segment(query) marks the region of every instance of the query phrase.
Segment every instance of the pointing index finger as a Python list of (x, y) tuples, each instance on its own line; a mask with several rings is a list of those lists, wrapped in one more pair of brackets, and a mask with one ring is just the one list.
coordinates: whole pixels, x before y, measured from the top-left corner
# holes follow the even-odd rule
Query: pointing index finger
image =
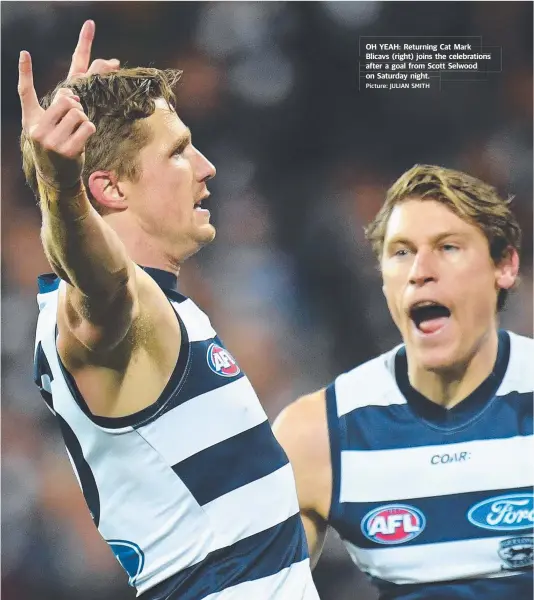
[(85, 75), (89, 67), (91, 53), (92, 43), (94, 39), (95, 31), (95, 24), (93, 20), (89, 20), (84, 23), (81, 29), (78, 42), (73, 54), (71, 65), (68, 75), (68, 80), (79, 75)]
[(29, 119), (31, 119), (33, 114), (41, 109), (34, 86), (31, 56), (28, 51), (21, 51), (19, 59), (19, 70), (18, 91), (20, 99), (22, 111), (22, 119), (24, 123)]

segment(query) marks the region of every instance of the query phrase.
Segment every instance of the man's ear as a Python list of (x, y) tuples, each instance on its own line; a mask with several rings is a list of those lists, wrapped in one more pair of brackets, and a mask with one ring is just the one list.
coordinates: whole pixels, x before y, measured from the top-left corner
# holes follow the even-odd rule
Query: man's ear
[(97, 203), (109, 210), (123, 210), (127, 208), (126, 196), (118, 179), (115, 173), (111, 171), (95, 171), (89, 177), (88, 184), (91, 194)]
[(517, 251), (514, 247), (509, 247), (505, 255), (496, 266), (495, 272), (496, 278), (496, 285), (497, 289), (511, 289), (516, 282), (518, 276), (519, 266), (519, 256)]

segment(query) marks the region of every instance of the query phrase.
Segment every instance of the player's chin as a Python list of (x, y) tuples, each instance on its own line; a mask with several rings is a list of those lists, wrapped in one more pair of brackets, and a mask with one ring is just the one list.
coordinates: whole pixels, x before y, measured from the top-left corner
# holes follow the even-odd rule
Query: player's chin
[(190, 233), (187, 244), (185, 248), (182, 245), (182, 252), (179, 259), (180, 261), (184, 261), (194, 255), (203, 248), (203, 247), (212, 242), (215, 237), (216, 232), (213, 226), (209, 225), (195, 228), (194, 232)]
[(416, 350), (416, 361), (422, 368), (429, 371), (440, 372), (448, 371), (455, 368), (458, 364), (462, 362), (462, 355), (461, 348), (456, 339), (449, 339), (433, 346), (423, 346), (419, 345)]
[(420, 351), (417, 362), (424, 370), (438, 372), (448, 371), (454, 368), (458, 361), (455, 353), (449, 350), (442, 348), (441, 349), (436, 348), (432, 349), (427, 349), (423, 351)]
[(426, 370), (435, 371), (447, 370), (453, 367), (458, 361), (459, 348), (457, 339), (453, 332), (443, 332), (443, 335), (430, 336), (426, 337), (414, 332), (414, 328), (412, 324), (406, 340), (412, 355), (415, 359), (418, 365)]
[(196, 241), (201, 245), (205, 245), (211, 243), (215, 239), (216, 235), (216, 230), (214, 226), (210, 223), (207, 223), (197, 226), (196, 236)]

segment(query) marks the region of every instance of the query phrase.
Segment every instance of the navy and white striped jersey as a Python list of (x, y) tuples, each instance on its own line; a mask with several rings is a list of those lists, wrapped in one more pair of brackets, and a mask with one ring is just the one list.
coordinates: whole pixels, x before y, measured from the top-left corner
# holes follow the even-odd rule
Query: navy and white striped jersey
[(182, 345), (176, 367), (158, 402), (134, 415), (118, 418), (105, 418), (92, 415), (68, 372), (61, 363), (56, 349), (58, 285), (66, 285), (53, 276), (41, 276), (35, 358), (35, 380), (59, 424), (67, 451), (93, 519), (99, 531), (129, 576), (129, 583), (148, 600), (319, 600), (312, 580), (304, 532), (300, 518), (292, 468), (272, 432), (266, 416), (249, 381), (215, 333), (207, 316), (190, 300), (172, 289), (177, 279), (172, 275), (155, 269), (145, 269), (162, 287), (176, 312), (182, 335)]
[(430, 401), (409, 385), (405, 347), (401, 346), (340, 376), (327, 388), (326, 395), (333, 475), (333, 495), (329, 519), (331, 525), (338, 531), (355, 563), (372, 578), (384, 599), (423, 600), (497, 600), (532, 598), (534, 449), (533, 438), (534, 340), (500, 330), (498, 357), (492, 374), (464, 401), (448, 411)]

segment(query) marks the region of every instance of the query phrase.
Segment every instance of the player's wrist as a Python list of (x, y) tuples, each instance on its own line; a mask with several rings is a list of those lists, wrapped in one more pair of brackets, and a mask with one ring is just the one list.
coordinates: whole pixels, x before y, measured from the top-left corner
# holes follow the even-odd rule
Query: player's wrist
[(41, 207), (44, 215), (53, 219), (62, 221), (75, 222), (81, 221), (87, 218), (91, 211), (91, 205), (86, 193), (85, 187), (81, 179), (68, 186), (57, 187), (56, 185), (49, 185), (47, 181), (38, 176), (38, 185)]
[(84, 185), (81, 176), (74, 177), (70, 180), (61, 182), (55, 181), (45, 175), (36, 168), (36, 176), (39, 189), (43, 189), (47, 191), (64, 194), (81, 193), (85, 191)]

